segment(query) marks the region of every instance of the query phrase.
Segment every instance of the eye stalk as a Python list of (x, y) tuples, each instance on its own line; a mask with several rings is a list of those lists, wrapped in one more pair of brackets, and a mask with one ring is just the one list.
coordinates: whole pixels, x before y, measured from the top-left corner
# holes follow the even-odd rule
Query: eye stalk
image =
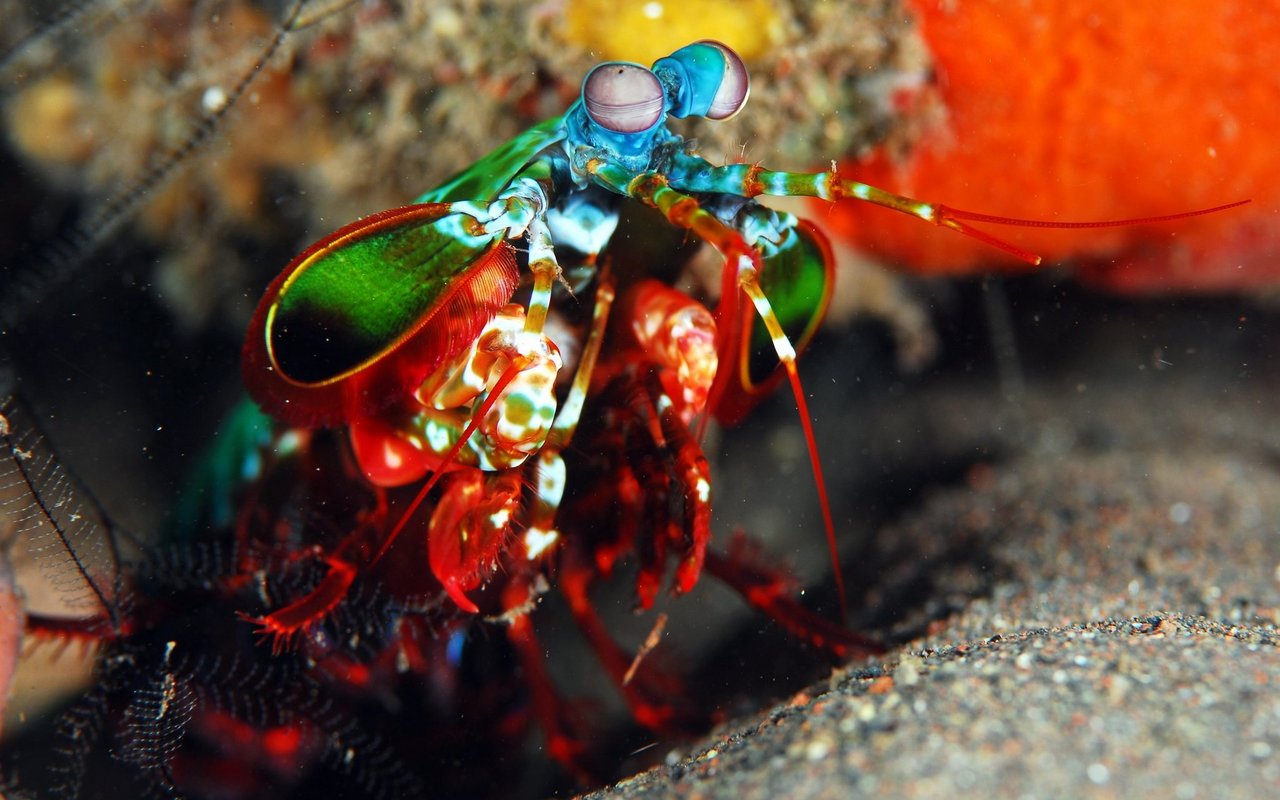
[(587, 113), (594, 122), (607, 130), (621, 134), (635, 134), (651, 130), (660, 123), (664, 115), (664, 89), (657, 76), (642, 65), (624, 62), (606, 62), (595, 67), (584, 80), (582, 91), (583, 104)]
[(686, 46), (655, 62), (653, 69), (674, 98), (669, 114), (675, 117), (701, 116), (716, 120), (729, 119), (745, 106), (750, 90), (749, 74), (740, 57), (728, 46), (713, 40), (703, 40)]

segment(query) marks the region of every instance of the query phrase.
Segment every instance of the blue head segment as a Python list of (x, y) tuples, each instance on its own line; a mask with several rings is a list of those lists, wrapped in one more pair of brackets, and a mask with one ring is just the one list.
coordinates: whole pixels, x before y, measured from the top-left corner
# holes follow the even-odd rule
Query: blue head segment
[(654, 63), (653, 71), (666, 88), (670, 99), (668, 113), (677, 118), (700, 116), (715, 120), (727, 119), (738, 113), (747, 101), (750, 89), (749, 75), (739, 56), (728, 46), (714, 40), (703, 40), (684, 47)]
[(605, 62), (595, 67), (584, 79), (579, 104), (585, 114), (570, 112), (571, 138), (583, 138), (588, 145), (607, 148), (625, 159), (639, 157), (647, 159), (655, 133), (661, 128), (667, 112), (666, 91), (654, 73), (642, 65), (628, 62)]
[(595, 67), (584, 79), (579, 103), (569, 113), (570, 138), (597, 147), (606, 147), (623, 158), (647, 159), (656, 133), (661, 129), (667, 113), (680, 119), (692, 115), (719, 120), (731, 117), (743, 107), (749, 93), (749, 76), (741, 60), (733, 50), (718, 42), (705, 40), (687, 46), (655, 62), (652, 70), (631, 62), (606, 62)]

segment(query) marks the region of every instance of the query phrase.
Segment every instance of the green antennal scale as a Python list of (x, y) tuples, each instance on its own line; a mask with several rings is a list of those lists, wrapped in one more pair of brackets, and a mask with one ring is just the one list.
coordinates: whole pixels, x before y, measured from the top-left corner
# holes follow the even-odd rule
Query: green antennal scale
[(346, 226), (302, 252), (269, 287), (253, 319), (244, 351), (244, 377), (253, 397), (280, 420), (299, 426), (340, 425), (359, 413), (373, 414), (421, 383), (439, 364), (473, 342), (486, 321), (510, 298), (519, 281), (513, 246), (493, 234), (471, 235), (445, 204), (422, 204), (385, 211)]

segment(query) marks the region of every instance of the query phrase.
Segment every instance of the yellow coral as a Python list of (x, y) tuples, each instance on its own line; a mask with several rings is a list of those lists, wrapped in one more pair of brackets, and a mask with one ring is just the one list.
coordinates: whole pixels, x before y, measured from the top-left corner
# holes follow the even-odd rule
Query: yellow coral
[(602, 59), (634, 61), (647, 64), (695, 40), (709, 38), (721, 41), (733, 48), (748, 62), (782, 41), (782, 20), (770, 0), (648, 0), (620, 5), (614, 0), (567, 0), (564, 35), (570, 41), (587, 48)]

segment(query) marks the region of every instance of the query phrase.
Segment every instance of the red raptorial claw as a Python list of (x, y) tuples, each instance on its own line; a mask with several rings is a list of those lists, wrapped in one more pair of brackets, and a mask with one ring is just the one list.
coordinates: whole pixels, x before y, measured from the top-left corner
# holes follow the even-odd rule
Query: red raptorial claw
[(511, 521), (518, 508), (521, 496), (521, 485), (516, 475), (503, 473), (488, 479), (478, 470), (465, 469), (449, 476), (447, 486), (432, 515), (428, 536), (428, 556), (431, 570), (447, 593), (462, 610), (475, 614), (480, 610), (464, 593), (480, 586), (493, 571), (511, 533)]

